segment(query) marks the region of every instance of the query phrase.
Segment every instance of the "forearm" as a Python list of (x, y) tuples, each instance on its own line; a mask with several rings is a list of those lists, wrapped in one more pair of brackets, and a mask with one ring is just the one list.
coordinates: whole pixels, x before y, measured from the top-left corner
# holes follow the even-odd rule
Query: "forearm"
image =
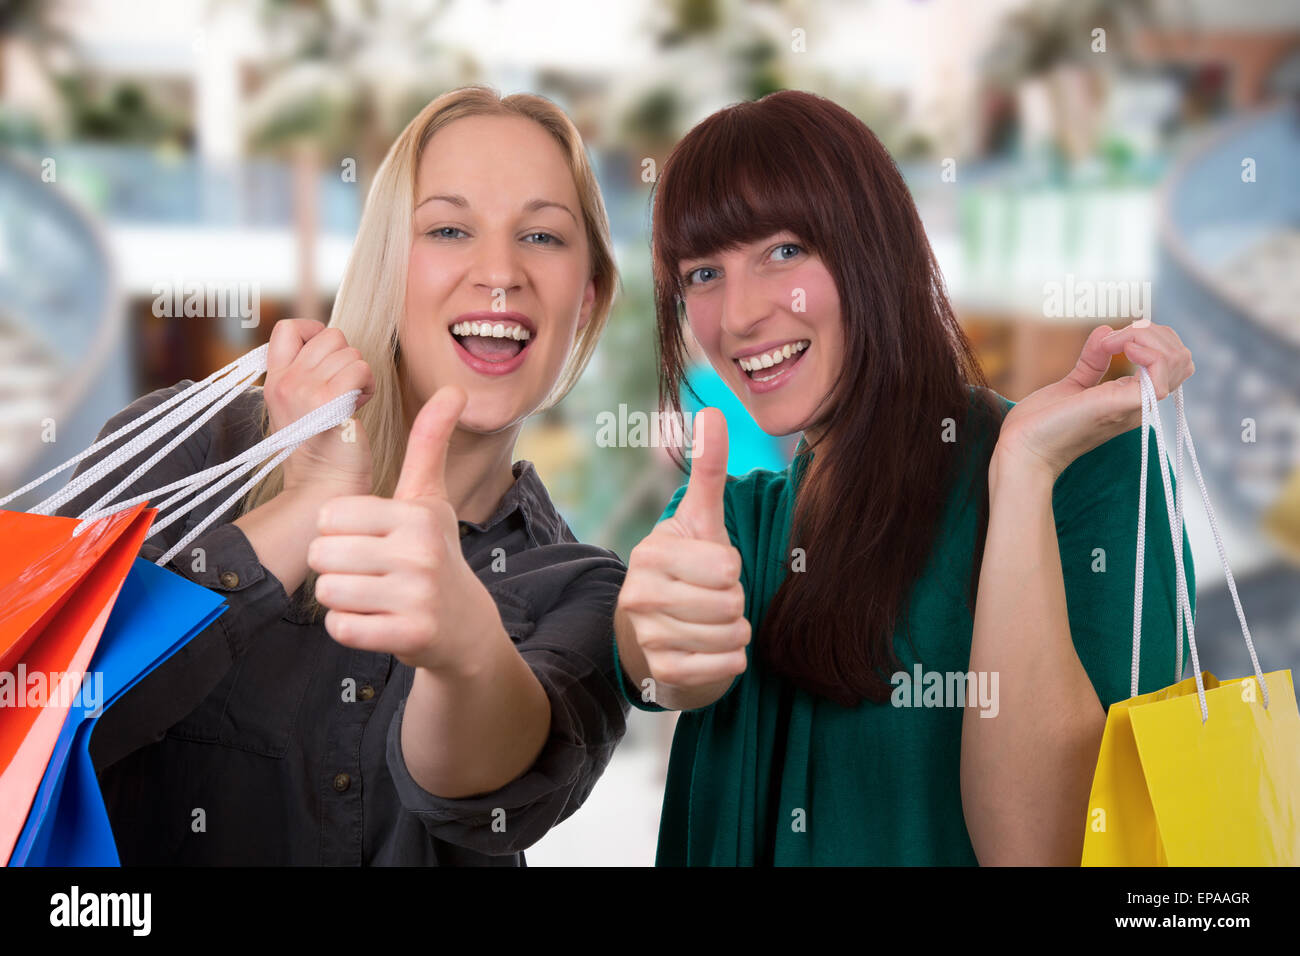
[(979, 708), (968, 706), (963, 716), (961, 779), (964, 814), (975, 851), (982, 865), (1016, 863), (1076, 865), (1080, 858), (1087, 801), (1106, 714), (1073, 646), (1052, 503), (1051, 474), (998, 453), (990, 468), (990, 514), (974, 618), (970, 670), (998, 674), (999, 699), (996, 717), (981, 717)]
[(402, 753), (412, 778), (427, 792), (450, 800), (496, 791), (524, 773), (535, 763), (550, 733), (551, 709), (545, 690), (498, 623), (497, 631), (477, 645), (484, 653), (453, 674), (417, 667), (402, 719), (401, 734)]
[(283, 491), (271, 500), (245, 513), (232, 522), (242, 530), (263, 566), (280, 581), (286, 594), (291, 595), (302, 585), (308, 572), (307, 555), (308, 547), (317, 534), (317, 516), (320, 508), (326, 501), (340, 493), (320, 486)]

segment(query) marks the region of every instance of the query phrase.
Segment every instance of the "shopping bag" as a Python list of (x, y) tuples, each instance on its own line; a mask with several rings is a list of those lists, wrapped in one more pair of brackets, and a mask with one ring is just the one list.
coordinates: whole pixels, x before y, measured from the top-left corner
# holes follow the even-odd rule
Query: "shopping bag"
[[(0, 665), (17, 661), (21, 673), (57, 676), (41, 706), (0, 709), (0, 861), (116, 861), (116, 852), (88, 751), (89, 737), (101, 705), (84, 701), (86, 686), (101, 690), (107, 683), (115, 700), (220, 613), (224, 602), (216, 595), (162, 569), (304, 441), (349, 419), (361, 392), (355, 389), (319, 407), (231, 460), (121, 502), (118, 497), (266, 371), (267, 346), (262, 346), (129, 422), (68, 461), (0, 500), (1, 507), (111, 444), (126, 442), (76, 475), (59, 491), (24, 514), (0, 511), (0, 532), (17, 543), (0, 557)], [(247, 480), (154, 562), (160, 571), (136, 571), (111, 642), (97, 658), (96, 651), (143, 541), (193, 510), (206, 499), (246, 476)], [(58, 510), (107, 478), (127, 472), (126, 464), (152, 448), (152, 454), (74, 518), (56, 516)], [(102, 667), (85, 686), (82, 678), (93, 657)]]
[(10, 673), (31, 644), (87, 575), (90, 570), (131, 526), (131, 515), (119, 514), (97, 523), (85, 533), (74, 537), (77, 520), (0, 510), (0, 637), (0, 672)]
[(126, 580), (92, 660), (89, 672), (104, 684), (96, 698), (72, 713), (66, 722), (8, 865), (49, 866), (115, 866), (120, 865), (110, 824), (89, 753), (89, 744), (96, 720), (141, 679), (212, 622), (227, 608), (220, 595), (137, 557)]
[[(1145, 368), (1138, 375), (1143, 391), (1143, 456), (1139, 508), (1132, 697), (1109, 707), (1090, 797), (1081, 861), (1084, 866), (1171, 866), (1300, 865), (1300, 717), (1290, 670), (1262, 673), (1185, 420), (1181, 386), (1176, 392), (1178, 447), (1177, 503), (1170, 492), (1164, 443), (1155, 394)], [(1145, 523), (1146, 427), (1155, 428), (1177, 572), (1178, 661), (1182, 660), (1181, 636), (1185, 623), (1194, 674), (1167, 687), (1138, 696), (1137, 683)], [(1255, 672), (1253, 676), (1222, 681), (1200, 668), (1182, 558), (1182, 461), (1185, 441)]]
[[(0, 776), (0, 859), (7, 859), (22, 828), (67, 715), (82, 690), (82, 681), (118, 594), (150, 526), (154, 513), (141, 505), (107, 520), (125, 524), (111, 545), (57, 603), (57, 609), (42, 617), (38, 633), (27, 628), (22, 639), (27, 646), (14, 671), (0, 675)], [(45, 517), (44, 522), (76, 527), (76, 519)], [(33, 598), (18, 617), (43, 603)], [(40, 588), (40, 579), (27, 578), (29, 587)], [(15, 585), (11, 590), (21, 594), (22, 588)]]

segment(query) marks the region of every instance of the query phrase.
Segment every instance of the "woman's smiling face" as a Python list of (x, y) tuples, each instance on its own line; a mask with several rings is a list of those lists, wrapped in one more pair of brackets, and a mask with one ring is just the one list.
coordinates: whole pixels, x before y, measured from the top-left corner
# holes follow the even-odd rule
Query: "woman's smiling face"
[(579, 331), (590, 318), (595, 296), (586, 228), (573, 175), (558, 142), (534, 120), (514, 116), (472, 116), (453, 121), (433, 135), (424, 148), (418, 167), (405, 304), (399, 339), (408, 395), (425, 399), (445, 384), (459, 384), (470, 397), (460, 426), (483, 434), (515, 425), (541, 405), (559, 377)]
[(763, 430), (771, 435), (788, 435), (811, 427), (825, 411), (824, 407), (840, 369), (844, 347), (839, 298), (834, 279), (822, 261), (792, 232), (781, 232), (760, 240), (710, 255), (682, 261), (678, 266), (687, 317), (692, 331), (714, 367)]

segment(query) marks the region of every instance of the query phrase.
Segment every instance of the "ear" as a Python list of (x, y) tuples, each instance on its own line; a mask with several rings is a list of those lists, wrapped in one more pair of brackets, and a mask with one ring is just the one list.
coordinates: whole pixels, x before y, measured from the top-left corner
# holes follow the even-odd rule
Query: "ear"
[(596, 284), (593, 276), (588, 282), (585, 290), (579, 317), (578, 330), (584, 329), (591, 319), (596, 297)]

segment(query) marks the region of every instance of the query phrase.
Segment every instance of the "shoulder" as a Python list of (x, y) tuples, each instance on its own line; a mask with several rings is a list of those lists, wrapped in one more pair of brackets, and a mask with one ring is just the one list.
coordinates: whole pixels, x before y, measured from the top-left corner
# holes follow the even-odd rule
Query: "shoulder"
[(533, 544), (511, 557), (513, 587), (527, 587), (557, 597), (562, 594), (589, 591), (599, 592), (620, 587), (626, 569), (622, 560), (612, 550), (579, 541), (554, 504), (534, 465), (525, 459), (513, 464), (516, 480), (499, 507), (497, 519), (518, 508)]
[[(741, 512), (753, 505), (791, 488), (794, 463), (780, 471), (761, 468), (755, 468), (740, 476), (729, 475), (725, 485), (724, 500), (727, 507)], [(684, 484), (673, 497), (679, 499), (688, 485)]]
[(192, 380), (184, 379), (171, 386), (157, 389), (138, 398), (112, 416), (101, 430), (101, 438), (115, 430), (126, 425), (176, 397), (195, 384)]
[[(750, 523), (756, 515), (770, 512), (793, 487), (792, 474), (794, 463), (780, 471), (758, 468), (754, 469), (741, 476), (728, 476), (724, 493), (724, 508), (729, 525), (744, 525)], [(659, 520), (665, 520), (674, 514), (689, 486), (689, 471), (686, 481), (681, 484), (670, 498)]]
[(579, 541), (554, 503), (549, 492), (532, 462), (521, 459), (512, 465), (516, 480), (498, 507), (498, 513), (491, 522), (517, 508), (537, 545), (528, 551), (537, 551), (563, 561), (578, 560), (589, 560), (597, 565), (623, 566), (617, 554), (610, 550)]
[[(1108, 440), (1080, 456), (1061, 473), (1053, 488), (1053, 504), (1059, 520), (1066, 520), (1083, 512), (1110, 511), (1122, 507), (1136, 509), (1140, 478), (1143, 428), (1134, 428)], [(1149, 490), (1152, 481), (1160, 487), (1159, 456), (1154, 436), (1149, 434), (1148, 480)], [(1130, 521), (1134, 515), (1125, 515)]]
[[(254, 444), (261, 436), (261, 388), (256, 388), (240, 394), (187, 435), (126, 490), (137, 493), (146, 488), (159, 487), (202, 468), (213, 457), (225, 458)], [(69, 480), (77, 478), (146, 433), (182, 404), (180, 396), (196, 384), (186, 379), (141, 396), (110, 417), (98, 433), (96, 444), (148, 415), (152, 417), (82, 460)], [(148, 452), (161, 450), (173, 441), (199, 416), (195, 412), (173, 428), (158, 432), (85, 490), (57, 510), (61, 516), (78, 514), (105, 490), (114, 487), (148, 459)]]
[[(227, 455), (246, 449), (262, 438), (262, 388), (254, 387), (240, 393), (214, 412), (210, 412), (212, 402), (189, 413), (165, 432), (161, 431), (140, 449), (141, 453), (155, 446), (159, 449), (194, 425), (194, 429), (155, 466), (155, 470), (165, 470), (178, 462), (182, 464), (207, 460), (210, 451)], [(155, 390), (140, 397), (111, 417), (100, 430), (97, 442), (147, 416), (150, 420), (129, 431), (112, 445), (89, 457), (78, 466), (78, 473), (145, 433), (194, 397), (181, 397), (197, 383), (185, 378), (173, 385)]]
[(987, 425), (991, 426), (995, 435), (1007, 413), (1017, 404), (990, 387), (984, 387), (973, 384), (968, 384), (971, 411), (974, 415), (974, 420), (982, 426)]
[[(259, 428), (263, 406), (262, 391), (261, 387), (253, 387), (238, 395), (200, 426), (191, 437), (201, 438), (221, 429)], [(110, 418), (101, 430), (99, 437), (104, 437), (173, 400), (178, 400), (165, 412), (160, 412), (155, 420), (161, 420), (162, 416), (183, 404), (177, 398), (197, 383), (186, 378), (170, 386), (157, 389), (138, 398)]]
[[(1094, 495), (1098, 490), (1096, 483), (1104, 478), (1108, 479), (1113, 487), (1132, 479), (1135, 499), (1141, 451), (1140, 436), (1141, 429), (1133, 429), (1103, 443), (1079, 457), (1067, 467), (1057, 479), (1053, 491), (1054, 501), (1068, 503), (1082, 495)], [(980, 417), (991, 416), (998, 424), (1017, 403), (990, 388), (982, 388), (973, 385), (969, 386), (974, 405)], [(1154, 451), (1154, 435), (1150, 441)]]

